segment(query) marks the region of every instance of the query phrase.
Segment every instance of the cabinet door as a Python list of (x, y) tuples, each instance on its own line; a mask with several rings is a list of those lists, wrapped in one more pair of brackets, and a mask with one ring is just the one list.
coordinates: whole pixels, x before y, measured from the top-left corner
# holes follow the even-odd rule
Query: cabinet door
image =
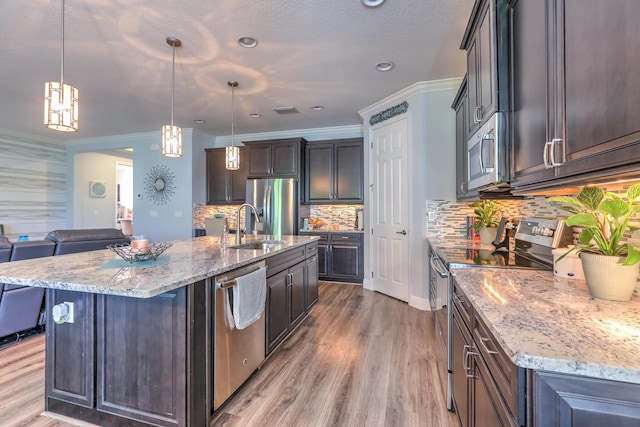
[(288, 176), (297, 175), (299, 172), (298, 166), (299, 160), (299, 144), (294, 142), (289, 143), (275, 142), (272, 145), (271, 170), (271, 175), (276, 176)]
[[(95, 351), (94, 346), (95, 338), (94, 317), (96, 296), (92, 294), (63, 290), (46, 289), (46, 312), (48, 317), (55, 305), (68, 301), (75, 303), (75, 316), (74, 323), (55, 324), (51, 318), (47, 318), (46, 341), (47, 350), (46, 355), (46, 395), (62, 401), (90, 408), (94, 407), (95, 395)], [(51, 402), (47, 398), (45, 401), (48, 409)]]
[(479, 427), (489, 426), (502, 427), (520, 426), (508, 413), (498, 393), (497, 389), (493, 383), (491, 375), (488, 370), (486, 365), (480, 355), (473, 356), (475, 377), (473, 380), (472, 400), (473, 404), (471, 411), (472, 425)]
[(328, 243), (318, 243), (318, 273), (319, 277), (327, 278), (329, 273), (328, 266), (329, 257), (328, 259)]
[(132, 298), (109, 295), (97, 295), (97, 382), (96, 406), (99, 411), (131, 418), (157, 425), (185, 425), (187, 379), (184, 374), (187, 361), (187, 330), (189, 325), (186, 304), (186, 287), (151, 298)]
[(267, 352), (272, 351), (288, 332), (289, 318), (287, 306), (288, 269), (283, 271), (267, 279), (267, 288), (268, 292), (267, 299), (267, 306), (266, 329)]
[(246, 200), (246, 185), (249, 169), (249, 161), (246, 148), (240, 148), (240, 168), (236, 171), (228, 171), (229, 181), (228, 199), (230, 203), (244, 203)]
[(456, 193), (458, 199), (464, 198), (467, 190), (467, 126), (468, 122), (467, 120), (468, 98), (466, 79), (462, 84), (460, 89), (461, 93), (457, 97), (457, 102), (453, 107), (455, 111), (456, 139)]
[(331, 201), (333, 190), (333, 144), (308, 144), (306, 148), (306, 188), (307, 202), (327, 202)]
[(334, 202), (338, 201), (352, 203), (363, 202), (363, 144), (360, 142), (355, 144), (349, 144), (335, 143), (335, 150), (334, 187), (333, 198)]
[(206, 149), (206, 168), (207, 190), (207, 204), (224, 204), (229, 202), (228, 186), (227, 183), (228, 172), (225, 168), (225, 148), (220, 148), (216, 149)]
[(533, 379), (533, 418), (535, 427), (557, 426), (562, 427), (598, 427), (605, 426), (628, 427), (640, 425), (640, 386), (636, 384), (626, 383), (547, 372), (535, 372)]
[(640, 120), (640, 86), (637, 82), (640, 71), (640, 55), (637, 48), (640, 32), (637, 19), (640, 14), (640, 2), (636, 0), (619, 0), (613, 3), (591, 0), (562, 0), (557, 2), (556, 23), (559, 30), (557, 51), (559, 65), (558, 78), (564, 77), (563, 86), (559, 88), (560, 113), (565, 117), (564, 135), (557, 136), (564, 139), (567, 163), (557, 170), (560, 175), (565, 176), (628, 164), (640, 161)]
[(468, 109), (467, 122), (468, 124), (467, 135), (472, 135), (480, 127), (480, 123), (478, 122), (479, 112), (478, 79), (478, 55), (477, 38), (473, 38), (467, 52), (468, 87)]
[(318, 259), (317, 255), (306, 260), (305, 272), (306, 276), (306, 311), (315, 304), (318, 300)]
[(266, 177), (271, 175), (271, 162), (272, 164), (271, 155), (271, 144), (253, 144), (248, 147), (249, 169), (248, 174), (251, 177)]
[(289, 305), (290, 303), (289, 312), (289, 319), (290, 329), (294, 327), (304, 316), (305, 312), (305, 263), (302, 262), (289, 269)]
[(529, 1), (519, 0), (512, 4), (510, 15), (512, 48), (511, 52), (512, 64), (512, 76), (511, 80), (512, 104), (511, 122), (512, 130), (512, 149), (511, 184), (518, 186), (553, 179), (555, 175), (555, 168), (545, 169), (543, 154), (546, 142), (551, 140), (552, 129), (547, 126), (551, 111), (548, 102), (551, 96), (547, 83), (547, 76), (552, 75), (552, 70), (547, 68), (553, 64), (548, 58), (549, 52), (547, 45), (547, 30), (545, 26), (547, 9), (545, 1)]
[(477, 102), (476, 106), (480, 108), (479, 113), (479, 119), (483, 122), (487, 120), (496, 109), (496, 95), (497, 91), (496, 78), (496, 69), (495, 46), (496, 42), (495, 33), (495, 0), (490, 0), (485, 2), (484, 10), (481, 14), (476, 35), (477, 63)]
[(361, 242), (355, 241), (352, 236), (336, 234), (331, 236), (330, 261), (330, 277), (338, 279), (346, 279), (357, 280), (362, 278), (362, 264), (361, 260), (362, 256), (362, 247)]
[(470, 379), (467, 375), (472, 376), (473, 372), (470, 368), (470, 360), (473, 349), (471, 337), (458, 312), (455, 308), (452, 308), (454, 321), (453, 336), (453, 398), (456, 412), (462, 427), (468, 427), (470, 424), (469, 415), (470, 393)]

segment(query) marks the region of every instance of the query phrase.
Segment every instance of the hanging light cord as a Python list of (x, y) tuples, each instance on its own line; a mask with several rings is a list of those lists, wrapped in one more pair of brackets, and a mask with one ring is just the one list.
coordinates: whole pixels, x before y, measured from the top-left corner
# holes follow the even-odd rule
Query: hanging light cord
[(65, 0), (62, 0), (61, 3), (61, 77), (60, 82), (61, 88), (63, 87), (64, 77), (64, 10)]
[(175, 50), (176, 46), (175, 41), (172, 45), (172, 53), (173, 51), (172, 60), (172, 83), (171, 104), (171, 132), (173, 135), (174, 115), (174, 98), (175, 76)]
[(232, 148), (234, 145), (234, 119), (235, 103), (235, 99), (234, 95), (235, 89), (235, 85), (232, 85), (232, 125), (231, 134)]

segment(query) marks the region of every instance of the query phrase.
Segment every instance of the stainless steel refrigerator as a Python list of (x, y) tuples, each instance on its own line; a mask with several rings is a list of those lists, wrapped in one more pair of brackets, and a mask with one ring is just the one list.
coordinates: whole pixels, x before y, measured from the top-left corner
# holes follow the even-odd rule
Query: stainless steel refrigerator
[(246, 209), (245, 223), (247, 234), (257, 231), (258, 234), (277, 235), (298, 235), (299, 221), (298, 217), (299, 209), (298, 182), (295, 178), (277, 178), (272, 179), (247, 179), (246, 202), (255, 206), (262, 224), (256, 224), (255, 216), (250, 209)]

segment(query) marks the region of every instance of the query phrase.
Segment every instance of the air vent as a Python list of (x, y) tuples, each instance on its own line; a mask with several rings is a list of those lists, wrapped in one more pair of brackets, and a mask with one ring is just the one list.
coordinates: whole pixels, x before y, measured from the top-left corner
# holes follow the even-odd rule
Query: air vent
[(272, 109), (278, 114), (280, 115), (295, 114), (300, 112), (293, 106), (288, 106), (286, 107), (279, 107)]

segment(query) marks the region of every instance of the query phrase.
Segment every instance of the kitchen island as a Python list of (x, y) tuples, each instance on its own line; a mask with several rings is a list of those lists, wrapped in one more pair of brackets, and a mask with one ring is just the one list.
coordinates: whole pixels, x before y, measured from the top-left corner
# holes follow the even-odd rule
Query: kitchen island
[[(481, 369), (470, 381), (481, 380), (498, 390), (489, 392), (496, 412), (508, 406), (521, 425), (534, 426), (560, 425), (565, 426), (640, 425), (640, 298), (637, 294), (628, 302), (613, 302), (590, 298), (585, 281), (557, 278), (552, 272), (493, 268), (454, 269), (454, 317), (467, 323), (471, 336), (460, 354), (455, 353), (465, 368), (470, 360)], [(517, 370), (509, 371), (510, 360)], [(473, 313), (466, 321), (464, 312)], [(454, 369), (454, 376), (465, 376)], [(481, 409), (470, 407), (470, 413)]]
[[(212, 366), (213, 277), (257, 262), (285, 252), (315, 249), (317, 238), (309, 236), (274, 236), (281, 244), (260, 250), (221, 248), (218, 237), (203, 237), (175, 242), (151, 267), (130, 265), (111, 267), (119, 257), (109, 250), (96, 251), (1, 264), (0, 269), (0, 282), (47, 288), (47, 332), (45, 410), (105, 426), (135, 426), (150, 425), (173, 426), (208, 426), (213, 405)], [(73, 302), (73, 322), (53, 323), (51, 315), (54, 306)]]

